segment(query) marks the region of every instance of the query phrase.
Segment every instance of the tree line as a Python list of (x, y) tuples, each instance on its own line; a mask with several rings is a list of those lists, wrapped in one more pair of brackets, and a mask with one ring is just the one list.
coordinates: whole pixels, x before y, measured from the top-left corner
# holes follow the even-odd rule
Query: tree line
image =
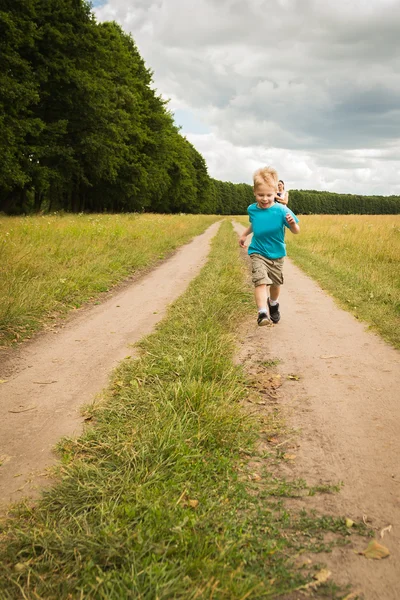
[[(89, 3), (84, 0), (0, 0), (0, 211), (9, 214), (61, 210), (73, 212), (132, 212), (136, 211), (232, 214), (244, 214), (253, 197), (251, 186), (215, 180), (209, 176), (204, 158), (180, 132), (166, 103), (152, 87), (152, 73), (146, 66), (131, 36), (125, 33), (115, 22), (97, 23)], [(334, 199), (318, 192), (291, 191), (291, 207), (299, 212), (321, 212), (326, 206), (333, 210)], [(352, 209), (357, 203), (345, 200), (343, 210)], [(391, 212), (399, 212), (398, 197), (391, 206)], [(373, 210), (380, 203), (374, 198), (368, 205)]]
[(216, 212), (216, 196), (203, 156), (180, 134), (165, 101), (152, 89), (152, 74), (143, 61), (133, 40), (115, 22), (97, 23), (90, 6), (85, 0), (1, 0), (0, 8), (0, 210), (10, 214), (26, 210), (107, 211)]
[(400, 196), (372, 196), (349, 194), (342, 194), (324, 191), (304, 190), (292, 190), (289, 194), (289, 205), (292, 211), (299, 214), (400, 214)]

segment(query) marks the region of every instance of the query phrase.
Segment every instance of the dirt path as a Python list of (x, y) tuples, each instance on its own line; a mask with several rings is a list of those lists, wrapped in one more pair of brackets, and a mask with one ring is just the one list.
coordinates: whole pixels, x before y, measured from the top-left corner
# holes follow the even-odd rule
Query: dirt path
[[(363, 550), (369, 542), (361, 539), (352, 546), (336, 550), (323, 558), (327, 563), (336, 582), (353, 585), (353, 589), (362, 591), (364, 600), (400, 600), (400, 353), (385, 343), (348, 313), (338, 308), (332, 299), (313, 281), (287, 260), (285, 267), (285, 284), (282, 289), (281, 300), (282, 321), (272, 328), (258, 328), (252, 323), (240, 354), (246, 359), (270, 360), (277, 357), (282, 361), (278, 368), (284, 381), (280, 402), (290, 425), (298, 431), (290, 451), (297, 454), (291, 472), (296, 477), (302, 477), (310, 483), (345, 483), (339, 494), (313, 496), (305, 502), (323, 512), (348, 517), (359, 523), (364, 518), (376, 531), (376, 539), (387, 546), (391, 554), (386, 560), (368, 560), (353, 551)], [(380, 531), (390, 524), (392, 528), (381, 541)], [(288, 373), (300, 376), (300, 380), (287, 380)], [(245, 229), (237, 225), (238, 232)]]
[(46, 468), (57, 460), (52, 450), (61, 437), (75, 435), (81, 431), (83, 420), (78, 409), (93, 399), (106, 385), (111, 371), (122, 358), (133, 353), (131, 345), (152, 331), (154, 327), (164, 316), (167, 306), (184, 292), (188, 284), (199, 272), (206, 260), (210, 242), (220, 226), (216, 222), (205, 232), (183, 247), (171, 258), (133, 284), (114, 295), (105, 302), (81, 313), (60, 329), (51, 334), (42, 335), (35, 342), (21, 348), (12, 359), (17, 370), (9, 377), (6, 363), (0, 367), (0, 379), (8, 379), (0, 388), (0, 508), (31, 494), (46, 483)]

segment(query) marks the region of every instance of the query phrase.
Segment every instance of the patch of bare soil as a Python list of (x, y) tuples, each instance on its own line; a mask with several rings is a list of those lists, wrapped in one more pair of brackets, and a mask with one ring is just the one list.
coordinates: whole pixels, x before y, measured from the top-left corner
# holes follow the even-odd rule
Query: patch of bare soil
[[(254, 320), (241, 335), (240, 360), (260, 365), (279, 357), (280, 362), (276, 368), (282, 383), (274, 398), (267, 400), (266, 411), (271, 411), (271, 403), (277, 405), (293, 433), (284, 448), (292, 457), (283, 468), (295, 478), (302, 478), (312, 485), (344, 483), (341, 491), (333, 494), (321, 494), (293, 501), (296, 508), (315, 508), (321, 513), (347, 517), (358, 523), (365, 521), (375, 532), (375, 539), (389, 549), (390, 556), (381, 560), (368, 559), (356, 553), (366, 548), (369, 540), (357, 536), (349, 546), (335, 549), (331, 554), (317, 555), (316, 560), (325, 562), (335, 582), (344, 585), (351, 584), (353, 591), (366, 600), (398, 600), (400, 596), (400, 378), (400, 354), (336, 304), (317, 284), (287, 260), (285, 264), (285, 281), (280, 298), (281, 322), (274, 327), (257, 327), (255, 310)], [(305, 598), (301, 592), (290, 596), (291, 600)]]
[(103, 303), (85, 310), (66, 321), (62, 327), (37, 337), (33, 342), (21, 346), (8, 361), (0, 365), (0, 379), (6, 382), (0, 384), (0, 506), (4, 510), (10, 502), (36, 495), (38, 489), (48, 482), (47, 468), (57, 460), (52, 450), (61, 437), (78, 435), (82, 430), (83, 420), (79, 408), (92, 401), (106, 385), (112, 370), (125, 356), (133, 354), (132, 345), (151, 332), (164, 315), (169, 304), (180, 296), (205, 263), (209, 250), (209, 245), (219, 226), (216, 222), (203, 234), (181, 248), (172, 257), (130, 285), (119, 290)]

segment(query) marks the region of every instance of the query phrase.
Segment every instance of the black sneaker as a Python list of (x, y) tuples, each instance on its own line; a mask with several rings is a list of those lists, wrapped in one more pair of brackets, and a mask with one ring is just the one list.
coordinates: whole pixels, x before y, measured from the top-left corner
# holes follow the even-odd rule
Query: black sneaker
[(280, 319), (279, 304), (278, 302), (275, 306), (270, 306), (270, 302), (268, 297), (268, 305), (270, 314), (270, 318), (273, 323), (276, 324), (278, 323)]
[(257, 322), (259, 326), (271, 325), (271, 322), (267, 314), (268, 313), (260, 312), (258, 315)]

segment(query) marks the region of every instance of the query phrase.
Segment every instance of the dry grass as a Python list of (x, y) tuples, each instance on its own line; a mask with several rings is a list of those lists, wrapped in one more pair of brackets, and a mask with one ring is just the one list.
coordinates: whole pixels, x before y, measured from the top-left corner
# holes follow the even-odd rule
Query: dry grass
[(56, 317), (92, 298), (97, 296), (125, 278), (151, 265), (205, 230), (218, 217), (201, 215), (171, 215), (129, 214), (125, 215), (58, 215), (30, 217), (0, 217), (0, 344), (6, 345), (28, 336), (50, 316)]

